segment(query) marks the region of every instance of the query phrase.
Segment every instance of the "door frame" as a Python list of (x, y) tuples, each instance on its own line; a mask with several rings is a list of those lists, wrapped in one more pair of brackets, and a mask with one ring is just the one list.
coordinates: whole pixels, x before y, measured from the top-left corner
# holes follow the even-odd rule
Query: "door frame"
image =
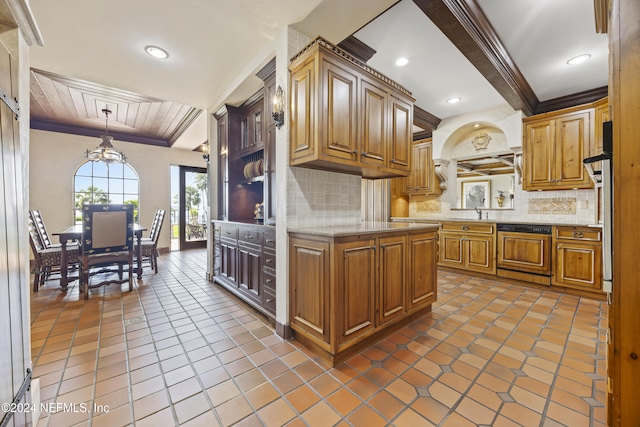
[[(203, 173), (208, 174), (208, 168), (191, 166), (185, 166), (179, 165), (179, 202), (178, 213), (179, 235), (179, 251), (200, 248), (207, 248), (207, 237), (202, 240), (188, 241), (186, 239), (186, 228), (187, 218), (185, 218), (185, 207), (186, 203), (185, 192), (185, 180), (186, 174), (190, 172), (197, 173)], [(207, 195), (209, 192), (207, 189)]]

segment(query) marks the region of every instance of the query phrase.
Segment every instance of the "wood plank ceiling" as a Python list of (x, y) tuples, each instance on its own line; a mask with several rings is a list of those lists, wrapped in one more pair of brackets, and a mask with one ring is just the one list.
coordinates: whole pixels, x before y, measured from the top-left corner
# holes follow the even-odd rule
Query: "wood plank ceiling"
[(35, 129), (95, 137), (105, 134), (105, 115), (102, 111), (105, 107), (112, 111), (109, 117), (109, 134), (116, 140), (170, 147), (198, 116), (203, 110), (180, 104), (109, 87), (77, 79), (73, 79), (37, 69), (31, 69), (30, 83), (31, 121), (31, 128)]

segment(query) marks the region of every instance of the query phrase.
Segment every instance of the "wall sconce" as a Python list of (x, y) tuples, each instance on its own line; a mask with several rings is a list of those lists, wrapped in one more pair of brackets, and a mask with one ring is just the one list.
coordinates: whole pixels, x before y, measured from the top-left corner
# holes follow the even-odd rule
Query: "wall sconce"
[(210, 157), (210, 146), (208, 140), (201, 145), (202, 149), (202, 155), (203, 159), (208, 162)]
[(284, 111), (285, 103), (283, 89), (278, 85), (273, 101), (274, 104), (273, 109), (272, 116), (278, 130), (284, 123)]

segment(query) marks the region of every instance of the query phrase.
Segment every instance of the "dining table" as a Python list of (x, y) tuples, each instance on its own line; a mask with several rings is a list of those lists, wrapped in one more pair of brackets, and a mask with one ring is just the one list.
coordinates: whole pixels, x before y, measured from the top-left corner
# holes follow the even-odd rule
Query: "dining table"
[[(62, 231), (51, 233), (54, 235), (59, 236), (59, 240), (61, 245), (61, 264), (60, 268), (61, 272), (60, 285), (63, 291), (67, 290), (70, 277), (68, 275), (68, 257), (67, 246), (69, 242), (82, 242), (83, 232), (83, 228), (82, 224), (77, 224), (72, 226), (71, 226)], [(136, 263), (136, 270), (137, 278), (139, 281), (142, 277), (143, 272), (141, 254), (141, 241), (143, 232), (147, 230), (147, 228), (138, 224), (134, 224), (134, 233), (137, 243), (135, 247)], [(79, 279), (79, 276), (70, 278), (74, 280)]]

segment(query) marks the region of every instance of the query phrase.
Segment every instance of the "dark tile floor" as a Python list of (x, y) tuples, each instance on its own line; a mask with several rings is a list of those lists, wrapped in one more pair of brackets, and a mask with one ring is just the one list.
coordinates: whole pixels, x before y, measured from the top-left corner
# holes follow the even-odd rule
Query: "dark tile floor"
[(440, 271), (438, 299), (432, 312), (335, 368), (326, 370), (299, 342), (281, 340), (260, 316), (205, 279), (206, 251), (196, 250), (160, 256), (157, 276), (148, 270), (132, 293), (113, 286), (92, 291), (88, 302), (79, 298), (77, 283), (64, 295), (52, 280), (31, 297), (33, 378), (39, 378), (43, 403), (86, 404), (87, 411), (53, 410), (42, 414), (38, 426), (214, 426), (218, 425), (257, 426), (458, 426), (605, 426), (606, 304), (598, 301)]

